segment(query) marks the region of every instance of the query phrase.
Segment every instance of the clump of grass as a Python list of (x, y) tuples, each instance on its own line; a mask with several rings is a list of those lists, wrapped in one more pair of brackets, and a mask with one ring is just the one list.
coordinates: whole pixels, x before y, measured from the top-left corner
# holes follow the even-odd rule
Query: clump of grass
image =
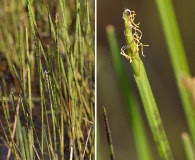
[[(9, 66), (10, 71), (15, 82), (11, 86), (12, 90), (9, 97), (7, 94), (10, 87), (8, 82), (2, 76), (2, 85), (0, 97), (5, 117), (5, 122), (1, 120), (2, 127), (4, 131), (6, 141), (5, 145), (9, 148), (8, 159), (11, 152), (15, 160), (16, 159), (93, 159), (95, 154), (94, 151), (94, 88), (94, 37), (93, 20), (91, 16), (93, 11), (89, 2), (84, 2), (76, 1), (75, 4), (59, 0), (51, 3), (48, 2), (48, 6), (40, 2), (32, 1), (21, 1), (19, 6), (12, 2), (4, 3), (3, 6), (6, 23), (2, 28), (2, 34), (0, 35), (4, 40), (0, 45), (2, 49), (3, 56), (5, 56)], [(10, 44), (14, 46), (9, 51), (8, 47)], [(13, 26), (9, 26), (13, 18), (14, 20)], [(11, 6), (9, 11), (8, 6)]]

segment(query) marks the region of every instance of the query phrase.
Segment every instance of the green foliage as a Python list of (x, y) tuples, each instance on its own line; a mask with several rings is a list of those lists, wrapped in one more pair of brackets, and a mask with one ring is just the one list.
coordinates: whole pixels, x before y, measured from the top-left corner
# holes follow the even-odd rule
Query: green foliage
[[(140, 52), (144, 57), (143, 51), (143, 47), (148, 45), (141, 44), (142, 33), (140, 29), (139, 24), (134, 23), (135, 16), (135, 12), (130, 10), (126, 9), (123, 14), (124, 25), (125, 30), (126, 46), (121, 47), (121, 54), (130, 61), (130, 64), (133, 71), (134, 76), (142, 101), (151, 130), (159, 152), (160, 157), (165, 160), (169, 160), (174, 159), (172, 153), (160, 116), (154, 96), (152, 92), (150, 84), (148, 80), (144, 65), (140, 57)], [(172, 4), (170, 0), (163, 1), (161, 0), (157, 0), (157, 5), (160, 15), (164, 32), (170, 55), (175, 76), (182, 102), (189, 128), (190, 133), (181, 133), (185, 151), (188, 160), (194, 159), (194, 137), (195, 125), (194, 116), (195, 111), (193, 103), (194, 84), (193, 83), (194, 79), (190, 78), (190, 74), (187, 61), (186, 62), (184, 47), (181, 38), (177, 23)], [(135, 115), (131, 114), (136, 105), (136, 100), (132, 92), (129, 86), (126, 81), (127, 77), (121, 64), (122, 63), (119, 57), (119, 53), (118, 44), (116, 36), (114, 32), (114, 27), (110, 25), (107, 28), (107, 33), (111, 51), (112, 55), (113, 64), (121, 85), (125, 100), (128, 104), (132, 129), (135, 135), (137, 125), (143, 130), (144, 130), (141, 122), (140, 124), (132, 125), (132, 122), (139, 122), (141, 120), (139, 114)], [(140, 158), (144, 153), (143, 148), (139, 149), (137, 146), (143, 146), (140, 141), (137, 140), (134, 135), (135, 140), (136, 144), (137, 155), (140, 160), (144, 158)], [(147, 141), (147, 137), (142, 134), (143, 141)]]
[(128, 82), (128, 80), (124, 67), (122, 63), (121, 56), (119, 53), (120, 51), (118, 45), (118, 43), (114, 27), (112, 25), (108, 25), (106, 29), (107, 33), (107, 35), (111, 51), (113, 63), (116, 72), (119, 79), (123, 94), (124, 94), (124, 99), (126, 102), (128, 106), (130, 123), (131, 124), (134, 137), (135, 145), (136, 143), (137, 154), (140, 160), (143, 159), (148, 160), (152, 160), (151, 152), (149, 146), (145, 131), (143, 121), (140, 112), (137, 100), (136, 99)]
[(58, 0), (50, 2), (29, 1), (20, 1), (16, 6), (15, 1), (3, 2), (4, 16), (0, 25), (2, 29), (1, 39), (3, 39), (0, 45), (1, 51), (6, 58), (14, 83), (9, 97), (6, 92), (10, 89), (10, 85), (2, 76), (3, 85), (0, 97), (6, 121), (1, 120), (2, 127), (4, 131), (7, 145), (9, 149), (8, 158), (12, 152), (14, 159), (93, 159), (94, 155), (94, 132), (93, 128), (94, 124), (94, 81), (93, 77), (94, 67), (94, 36), (92, 6), (88, 1), (82, 3), (78, 0), (75, 4), (71, 1), (67, 2)]
[(169, 50), (169, 54), (172, 64), (175, 76), (175, 80), (176, 80), (179, 92), (183, 105), (184, 112), (185, 114), (190, 132), (190, 137), (191, 135), (193, 143), (195, 146), (195, 110), (193, 102), (191, 96), (188, 89), (185, 85), (186, 81), (190, 78), (190, 73), (183, 44), (182, 43), (182, 39), (179, 30), (177, 22), (172, 3), (170, 0), (162, 1), (164, 0), (156, 0), (156, 2), (160, 16), (163, 27), (163, 29), (166, 40), (167, 45)]

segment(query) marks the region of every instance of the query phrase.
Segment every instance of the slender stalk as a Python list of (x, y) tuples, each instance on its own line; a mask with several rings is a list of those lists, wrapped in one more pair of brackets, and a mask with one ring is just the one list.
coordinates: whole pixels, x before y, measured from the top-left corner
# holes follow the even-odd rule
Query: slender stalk
[[(27, 74), (28, 78), (27, 77), (28, 81), (28, 90), (29, 104), (31, 114), (30, 112), (31, 116), (32, 114), (32, 98), (31, 83), (31, 77), (30, 62), (29, 48), (28, 39), (28, 31), (26, 27), (26, 46), (27, 52), (26, 50), (27, 54), (27, 60), (28, 58), (27, 68), (27, 72), (28, 76)], [(23, 67), (25, 67), (24, 65)]]
[(109, 124), (107, 114), (105, 107), (103, 107), (104, 115), (104, 119), (105, 125), (107, 136), (108, 146), (109, 144), (110, 158), (111, 160), (115, 160), (114, 150), (112, 140), (111, 134), (111, 130)]
[(133, 21), (135, 17), (135, 13), (130, 11), (131, 10), (125, 10), (123, 14), (124, 23), (125, 27), (125, 33), (127, 48), (127, 54), (124, 53), (124, 50), (122, 50), (122, 54), (127, 58), (130, 59), (130, 63), (133, 70), (135, 80), (137, 84), (138, 88), (144, 107), (152, 133), (158, 149), (160, 155), (162, 159), (167, 160), (172, 160), (174, 159), (172, 153), (168, 140), (165, 133), (164, 129), (158, 109), (152, 92), (144, 66), (139, 56), (139, 49), (138, 47), (142, 45), (140, 41), (141, 37), (142, 36), (138, 37), (139, 36), (141, 32)]
[(128, 78), (125, 72), (124, 66), (123, 66), (122, 62), (121, 57), (119, 54), (120, 50), (119, 49), (118, 43), (114, 27), (111, 25), (109, 25), (106, 27), (108, 39), (112, 55), (112, 59), (115, 70), (119, 79), (123, 94), (124, 94), (124, 98), (127, 104), (129, 111), (129, 117), (133, 133), (137, 151), (137, 155), (139, 160), (152, 160), (151, 152), (149, 146), (146, 134), (144, 127), (143, 120), (142, 120), (138, 104), (136, 99), (133, 95), (131, 88), (128, 82)]
[(182, 138), (184, 146), (184, 147), (186, 154), (187, 160), (194, 160), (195, 158), (195, 152), (193, 148), (193, 146), (190, 139), (189, 135), (186, 133), (182, 133)]
[(185, 113), (185, 114), (190, 132), (190, 134), (192, 137), (193, 144), (195, 144), (195, 111), (191, 97), (187, 89), (183, 86), (182, 81), (185, 78), (190, 76), (190, 73), (187, 61), (185, 54), (185, 52), (178, 26), (175, 15), (173, 6), (171, 0), (156, 0), (157, 7), (160, 15), (161, 20), (163, 27), (163, 29), (169, 51), (169, 55), (171, 59), (172, 64), (174, 71), (174, 73), (177, 84), (182, 102)]

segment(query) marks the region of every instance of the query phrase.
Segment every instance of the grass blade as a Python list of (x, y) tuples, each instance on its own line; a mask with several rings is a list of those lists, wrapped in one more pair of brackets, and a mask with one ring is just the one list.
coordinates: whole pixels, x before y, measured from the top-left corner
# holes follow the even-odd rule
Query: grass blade
[(179, 91), (183, 106), (188, 125), (189, 126), (190, 134), (192, 137), (193, 144), (195, 144), (195, 111), (191, 97), (189, 93), (185, 87), (183, 87), (182, 81), (184, 78), (188, 78), (190, 75), (189, 66), (188, 68), (187, 60), (185, 56), (185, 52), (180, 33), (173, 7), (171, 0), (165, 0), (167, 1), (161, 0), (156, 0), (157, 7), (160, 15), (161, 20), (163, 27), (163, 29), (169, 51), (169, 55), (171, 59), (172, 64), (174, 71), (175, 77)]
[(193, 146), (191, 142), (190, 138), (188, 134), (184, 132), (182, 135), (182, 139), (183, 141), (184, 147), (186, 154), (187, 160), (194, 160), (195, 158), (195, 152), (193, 148)]
[(105, 125), (107, 136), (108, 146), (109, 144), (110, 158), (111, 160), (115, 160), (114, 150), (111, 136), (111, 131), (108, 120), (107, 113), (105, 107), (103, 107), (104, 115), (104, 119)]
[(126, 101), (129, 111), (130, 122), (132, 127), (133, 133), (137, 151), (137, 155), (140, 160), (144, 160), (142, 159), (148, 160), (152, 160), (151, 152), (148, 146), (149, 146), (146, 136), (146, 135), (143, 122), (141, 116), (139, 109), (139, 107), (135, 97), (134, 97), (130, 86), (128, 82), (128, 78), (125, 72), (124, 66), (123, 66), (120, 54), (119, 55), (120, 52), (116, 35), (114, 27), (112, 25), (108, 25), (106, 29), (107, 31), (107, 35), (111, 51), (112, 55), (112, 59), (115, 70), (119, 79), (122, 90), (122, 91), (124, 94), (124, 98)]
[[(134, 23), (135, 16), (135, 12), (127, 9), (123, 12), (124, 25), (125, 27), (125, 34), (126, 42), (127, 46), (123, 47), (121, 50), (121, 54), (123, 54), (126, 58), (130, 60), (130, 63), (133, 70), (134, 76), (144, 107), (149, 123), (150, 127), (160, 155), (162, 159), (167, 160), (172, 160), (174, 159), (172, 153), (168, 140), (165, 133), (164, 129), (158, 109), (149, 83), (145, 69), (145, 68), (140, 57), (139, 56), (139, 47), (140, 45), (143, 52), (143, 47), (144, 45), (140, 42), (142, 34), (142, 33), (139, 28), (138, 24)], [(127, 55), (124, 51), (124, 49), (127, 49)]]

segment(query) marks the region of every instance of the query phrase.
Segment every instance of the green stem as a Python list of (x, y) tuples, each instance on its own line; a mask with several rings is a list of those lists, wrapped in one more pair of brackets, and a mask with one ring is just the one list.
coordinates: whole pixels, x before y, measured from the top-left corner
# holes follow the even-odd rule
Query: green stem
[(193, 142), (195, 145), (195, 110), (193, 104), (192, 99), (187, 89), (183, 86), (182, 82), (184, 82), (182, 80), (190, 76), (190, 73), (187, 61), (185, 55), (184, 47), (183, 46), (181, 37), (176, 19), (176, 18), (171, 0), (156, 0), (156, 2), (160, 16), (163, 27), (167, 45), (169, 50), (169, 53), (174, 71), (175, 77), (179, 91), (186, 117), (190, 132), (190, 134), (192, 137)]
[(187, 160), (194, 160), (195, 158), (195, 152), (193, 148), (193, 146), (190, 139), (189, 135), (187, 133), (183, 133), (182, 135), (182, 139), (183, 141), (184, 147), (186, 154)]
[(125, 72), (124, 66), (123, 66), (121, 57), (119, 53), (120, 52), (118, 44), (117, 38), (114, 27), (111, 25), (106, 26), (108, 41), (110, 46), (112, 57), (113, 64), (117, 75), (120, 82), (121, 89), (124, 96), (124, 101), (125, 99), (129, 112), (129, 117), (133, 134), (136, 147), (137, 155), (139, 160), (150, 160), (154, 159), (152, 158), (150, 149), (149, 144), (147, 140), (147, 136), (145, 130), (142, 118), (140, 112), (139, 108), (138, 103), (132, 92), (131, 86), (130, 86), (128, 82), (128, 78)]
[(132, 59), (131, 65), (133, 70), (135, 80), (137, 84), (140, 94), (149, 123), (154, 139), (158, 148), (159, 153), (162, 159), (167, 160), (172, 160), (174, 159), (170, 147), (168, 140), (165, 133), (164, 129), (158, 109), (151, 89), (147, 76), (144, 66), (141, 59), (140, 60), (138, 49), (132, 34), (132, 27), (130, 26), (129, 15), (127, 15), (127, 12), (124, 12), (124, 17), (123, 15), (125, 28), (126, 41), (128, 48), (128, 54)]
[(115, 160), (114, 149), (112, 141), (111, 132), (111, 131), (108, 120), (107, 113), (105, 107), (103, 107), (104, 115), (104, 119), (106, 131), (108, 144), (109, 145), (110, 157), (111, 160)]

